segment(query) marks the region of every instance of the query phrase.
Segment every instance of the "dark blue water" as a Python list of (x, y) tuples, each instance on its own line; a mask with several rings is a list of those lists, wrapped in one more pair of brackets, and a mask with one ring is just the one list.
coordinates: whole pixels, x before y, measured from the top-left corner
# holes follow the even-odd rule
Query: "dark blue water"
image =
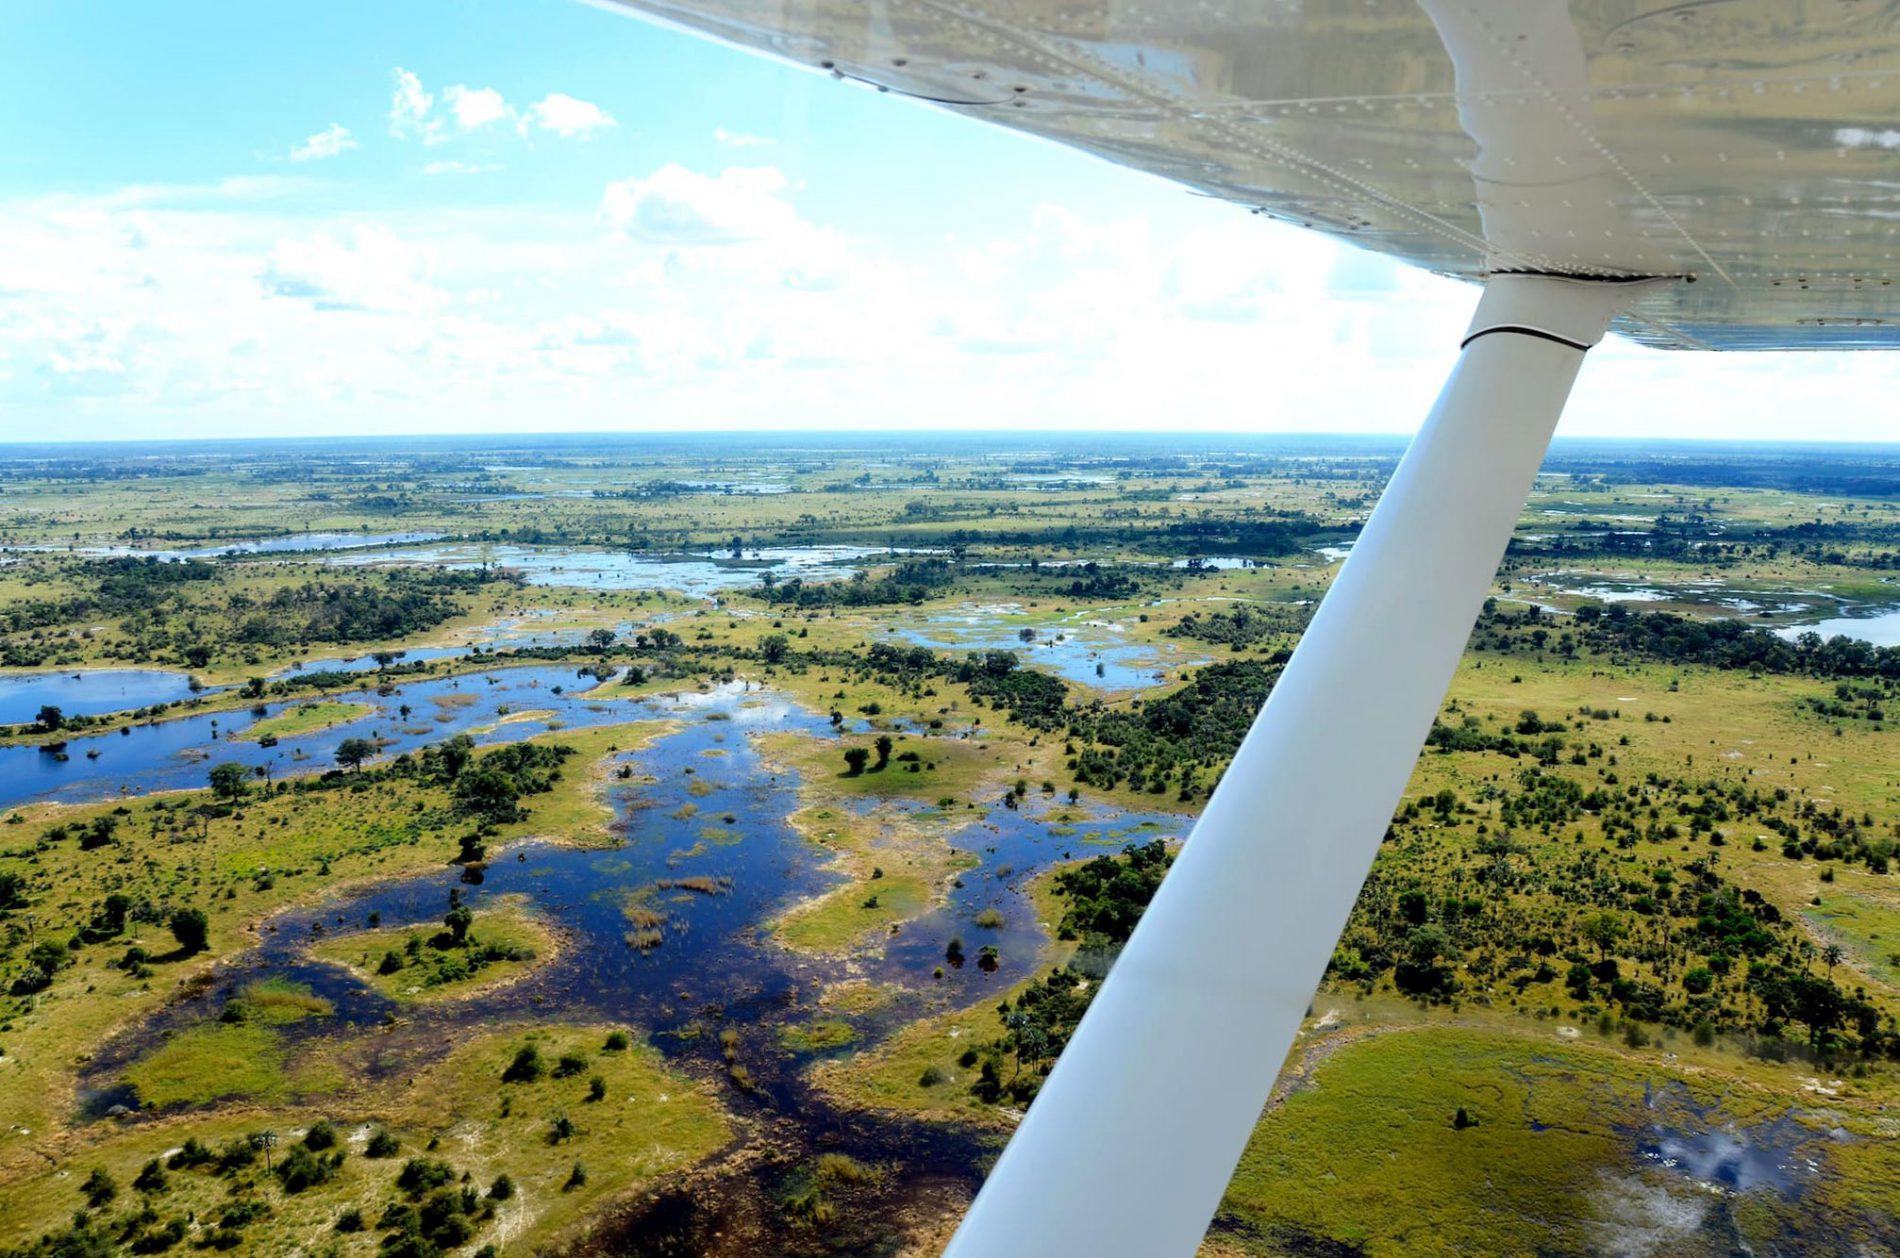
[[(292, 1056), (314, 1039), (334, 1037), (372, 1046), (368, 1070), (403, 1073), (447, 1051), (465, 1028), (519, 1020), (618, 1021), (642, 1027), (662, 1051), (703, 1075), (723, 1073), (721, 1030), (736, 1029), (748, 1087), (725, 1089), (725, 1101), (748, 1117), (748, 1137), (772, 1153), (610, 1220), (611, 1252), (695, 1252), (742, 1235), (752, 1251), (804, 1252), (776, 1221), (778, 1176), (822, 1151), (842, 1151), (889, 1173), (814, 1245), (824, 1252), (865, 1252), (885, 1244), (919, 1201), (951, 1183), (959, 1196), (973, 1189), (994, 1144), (981, 1132), (836, 1107), (809, 1087), (802, 1069), (816, 1054), (787, 1052), (777, 1038), (782, 1026), (840, 1014), (817, 1003), (827, 983), (868, 974), (899, 994), (871, 1012), (845, 1015), (863, 1046), (921, 1015), (990, 1000), (1036, 970), (1046, 939), (1023, 888), (1048, 863), (1183, 830), (1185, 818), (1055, 806), (1036, 796), (1014, 811), (999, 804), (943, 818), (951, 843), (974, 859), (943, 907), (908, 925), (868, 956), (844, 960), (795, 953), (776, 944), (767, 925), (788, 907), (837, 885), (826, 854), (786, 823), (797, 804), (797, 779), (766, 764), (748, 736), (783, 731), (836, 739), (828, 718), (741, 683), (708, 692), (612, 705), (570, 700), (571, 714), (599, 706), (615, 721), (669, 719), (681, 726), (642, 749), (615, 757), (632, 774), (607, 778), (619, 846), (584, 850), (533, 842), (496, 852), (479, 871), (452, 867), (343, 894), (320, 906), (287, 912), (263, 924), (260, 945), (220, 968), (217, 988), (176, 1003), (107, 1044), (83, 1073), (81, 1101), (93, 1115), (137, 1100), (120, 1081), (126, 1067), (177, 1030), (213, 1017), (245, 982), (274, 975), (302, 982), (334, 1003), (333, 1014), (281, 1028)], [(519, 897), (562, 935), (561, 952), (519, 980), (470, 1000), (397, 1007), (342, 968), (311, 959), (312, 943), (365, 929), (439, 924), (454, 896), (479, 911), (503, 897)], [(506, 669), (505, 693), (523, 707), (565, 669)], [(658, 947), (634, 945), (630, 904), (662, 915)], [(952, 933), (963, 936), (968, 959), (960, 969), (946, 965), (942, 949)], [(993, 968), (976, 964), (984, 943), (999, 949)], [(411, 702), (446, 683), (405, 686)], [(1003, 918), (993, 929), (974, 925), (986, 908)], [(709, 880), (697, 890), (669, 884), (688, 878)]]
[[(371, 703), (374, 711), (358, 720), (299, 737), (286, 737), (268, 749), (240, 735), (261, 717), (246, 709), (170, 719), (68, 740), (62, 751), (32, 746), (0, 746), (0, 807), (45, 800), (80, 802), (166, 790), (205, 787), (210, 766), (224, 760), (269, 767), (273, 774), (317, 771), (335, 767), (334, 754), (341, 741), (357, 736), (380, 742), (383, 756), (413, 750), (461, 732), (471, 732), (479, 744), (518, 740), (558, 725), (584, 727), (634, 719), (652, 706), (630, 699), (594, 700), (585, 695), (595, 680), (576, 676), (575, 667), (552, 665), (499, 668), (489, 672), (402, 682), (329, 696), (340, 701)], [(549, 711), (548, 719), (513, 721), (484, 732), (481, 728), (499, 721), (505, 712)], [(266, 716), (309, 701), (300, 699), (260, 705)]]
[[(881, 981), (915, 985), (940, 968), (943, 976), (931, 980), (944, 988), (951, 1002), (962, 1007), (1013, 985), (1030, 972), (1047, 940), (1026, 889), (1035, 876), (1054, 862), (1087, 858), (1158, 838), (1184, 838), (1191, 820), (1176, 814), (1127, 813), (1109, 808), (1080, 809), (1046, 804), (1033, 799), (1016, 810), (995, 806), (949, 835), (952, 847), (976, 859), (976, 866), (960, 874), (944, 905), (905, 926), (889, 942), (870, 970)], [(946, 946), (953, 937), (962, 940), (965, 961), (958, 966), (946, 959)], [(978, 963), (979, 951), (987, 945), (997, 950), (994, 972)], [(1001, 915), (1001, 925), (981, 926), (977, 920), (988, 910)]]
[(190, 678), (185, 673), (147, 669), (93, 669), (76, 672), (0, 674), (0, 724), (21, 724), (35, 721), (42, 705), (54, 705), (67, 715), (96, 715), (175, 701), (191, 696)]
[[(1057, 806), (1033, 798), (1017, 811), (998, 805), (945, 819), (952, 845), (974, 858), (941, 908), (905, 926), (873, 955), (854, 964), (787, 951), (772, 940), (767, 926), (780, 912), (837, 884), (824, 850), (806, 840), (785, 819), (797, 806), (797, 779), (768, 767), (752, 745), (753, 733), (794, 731), (816, 738), (837, 738), (829, 721), (775, 694), (738, 685), (619, 707), (615, 720), (672, 719), (682, 728), (614, 759), (633, 775), (607, 778), (619, 846), (584, 850), (534, 842), (499, 852), (474, 876), (454, 866), (352, 892), (320, 906), (281, 914), (261, 928), (262, 945), (224, 966), (221, 990), (170, 1009), (103, 1055), (90, 1074), (100, 1086), (167, 1029), (213, 1015), (229, 992), (251, 978), (277, 974), (305, 983), (335, 1003), (335, 1014), (286, 1031), (289, 1036), (352, 1034), (380, 1023), (393, 1006), (345, 970), (309, 958), (316, 940), (368, 929), (438, 924), (457, 896), (478, 911), (504, 897), (520, 897), (563, 935), (563, 952), (523, 980), (464, 1004), (410, 1006), (403, 1014), (414, 1025), (543, 1015), (556, 1008), (564, 1019), (616, 1019), (651, 1028), (662, 1047), (681, 1053), (704, 1047), (682, 1033), (711, 1010), (759, 1044), (773, 1043), (772, 1025), (804, 1016), (824, 983), (863, 972), (914, 995), (856, 1019), (862, 1044), (927, 1011), (987, 1000), (1034, 972), (1047, 942), (1024, 888), (1048, 864), (1184, 831), (1184, 817)], [(628, 909), (635, 905), (663, 916), (658, 947), (634, 946)], [(968, 960), (960, 969), (944, 962), (944, 945), (953, 934), (962, 936)], [(688, 878), (712, 880), (716, 892), (667, 885)], [(756, 1067), (787, 1088), (797, 1084), (767, 1061)], [(974, 923), (983, 910), (996, 910), (1002, 922), (988, 929)], [(994, 966), (976, 964), (985, 943), (999, 950)]]

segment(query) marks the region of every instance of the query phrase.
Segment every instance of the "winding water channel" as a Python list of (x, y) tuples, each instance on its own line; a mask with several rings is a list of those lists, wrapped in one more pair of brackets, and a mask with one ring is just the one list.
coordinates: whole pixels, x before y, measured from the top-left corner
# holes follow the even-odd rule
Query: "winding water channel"
[[(836, 1107), (803, 1079), (813, 1055), (780, 1048), (777, 1028), (821, 1015), (817, 1002), (827, 983), (868, 977), (891, 993), (870, 1012), (821, 1011), (854, 1027), (858, 1048), (925, 1014), (991, 1000), (1035, 970), (1047, 941), (1023, 887), (1050, 862), (1185, 830), (1182, 816), (1045, 806), (969, 808), (938, 819), (948, 842), (970, 858), (939, 908), (902, 928), (867, 956), (819, 958), (778, 946), (767, 927), (782, 910), (835, 884), (824, 853), (787, 823), (799, 782), (761, 757), (752, 735), (783, 732), (836, 739), (827, 718), (774, 693), (738, 685), (656, 699), (597, 701), (576, 690), (571, 668), (518, 667), (343, 696), (377, 705), (373, 715), (268, 749), (213, 733), (207, 716), (103, 735), (113, 756), (43, 763), (29, 747), (0, 764), (7, 795), (77, 799), (203, 783), (205, 749), (226, 760), (301, 752), (317, 761), (343, 737), (377, 731), (399, 751), (495, 721), (501, 708), (552, 710), (568, 725), (670, 720), (678, 726), (637, 751), (618, 754), (606, 785), (619, 846), (581, 849), (534, 842), (497, 852), (476, 883), (455, 868), (380, 883), (266, 920), (253, 947), (222, 966), (215, 987), (170, 1006), (106, 1044), (82, 1076), (82, 1102), (94, 1117), (137, 1099), (120, 1081), (126, 1067), (177, 1030), (210, 1019), (246, 981), (273, 975), (304, 983), (335, 1004), (332, 1015), (283, 1028), (289, 1050), (329, 1036), (371, 1040), (378, 1071), (413, 1070), (476, 1026), (522, 1020), (621, 1021), (645, 1029), (662, 1051), (695, 1073), (714, 1077), (725, 1069), (715, 1028), (738, 1030), (752, 1090), (723, 1089), (740, 1122), (748, 1169), (706, 1176), (626, 1210), (610, 1223), (604, 1252), (751, 1252), (744, 1238), (784, 1240), (773, 1192), (780, 1179), (821, 1151), (839, 1151), (888, 1170), (823, 1240), (833, 1251), (868, 1252), (901, 1232), (900, 1220), (941, 1193), (972, 1188), (994, 1141), (982, 1132)], [(469, 1001), (397, 1006), (342, 969), (310, 957), (313, 942), (365, 929), (439, 924), (455, 893), (476, 910), (516, 896), (563, 934), (567, 947), (523, 979)], [(634, 901), (664, 914), (663, 943), (647, 951), (629, 944), (626, 907)], [(995, 967), (945, 965), (944, 944), (953, 934), (998, 948)], [(476, 734), (484, 742), (539, 732), (546, 722), (525, 720)], [(657, 885), (692, 874), (729, 888), (715, 895)], [(250, 713), (224, 713), (219, 729), (249, 724)], [(725, 820), (719, 840), (706, 841), (707, 818)], [(975, 925), (986, 909), (1002, 917), (995, 928)]]

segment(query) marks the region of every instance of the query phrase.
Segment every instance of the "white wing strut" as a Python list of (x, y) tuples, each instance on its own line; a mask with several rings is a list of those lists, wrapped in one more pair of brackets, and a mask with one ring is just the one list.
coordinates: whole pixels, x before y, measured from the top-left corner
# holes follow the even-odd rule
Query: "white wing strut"
[(1167, 878), (946, 1251), (955, 1258), (1031, 1255), (1147, 1258), (1193, 1254), (1213, 1216), (1346, 921), (1441, 702), (1587, 349), (1600, 339), (1610, 319), (1646, 285), (1503, 274), (1489, 280), (1455, 369)]

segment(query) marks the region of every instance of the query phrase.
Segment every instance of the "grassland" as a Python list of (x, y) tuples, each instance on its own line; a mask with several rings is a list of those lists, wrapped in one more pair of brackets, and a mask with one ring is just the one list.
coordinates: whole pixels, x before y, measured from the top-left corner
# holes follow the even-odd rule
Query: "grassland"
[(368, 986), (398, 1003), (460, 1000), (494, 990), (553, 960), (561, 946), (558, 934), (539, 916), (518, 903), (503, 903), (497, 907), (476, 912), (459, 942), (441, 922), (367, 930), (324, 939), (311, 948), (311, 955), (343, 966)]
[[(248, 1107), (122, 1127), (12, 1178), (9, 1192), (0, 1196), (0, 1237), (23, 1238), (59, 1227), (86, 1204), (79, 1181), (98, 1169), (119, 1187), (114, 1211), (149, 1205), (158, 1218), (132, 1230), (137, 1233), (184, 1220), (183, 1242), (206, 1244), (235, 1207), (257, 1203), (256, 1220), (230, 1229), (246, 1253), (306, 1253), (314, 1240), (345, 1253), (374, 1253), (382, 1237), (377, 1224), (391, 1204), (422, 1200), (397, 1182), (411, 1158), (446, 1163), (452, 1186), (465, 1174), (482, 1201), (470, 1219), (470, 1245), (494, 1244), (501, 1252), (526, 1254), (584, 1226), (605, 1204), (699, 1161), (729, 1141), (732, 1128), (708, 1089), (668, 1067), (656, 1051), (611, 1025), (497, 1027), (474, 1036), (410, 1076), (378, 1083), (340, 1084), (331, 1095), (298, 1105), (274, 1106), (262, 1094)], [(259, 1161), (222, 1173), (214, 1165), (166, 1171), (161, 1189), (130, 1188), (148, 1161), (173, 1157), (187, 1136), (215, 1151), (272, 1131), (279, 1161), (320, 1122), (332, 1127), (342, 1159), (321, 1183), (292, 1190)], [(522, 1049), (531, 1046), (545, 1064), (536, 1078), (505, 1082), (503, 1076)], [(350, 1210), (361, 1213), (365, 1231), (342, 1231), (337, 1225)], [(499, 1197), (491, 1189), (504, 1176), (513, 1190)], [(580, 1068), (563, 1074), (559, 1064), (570, 1057)], [(371, 1147), (372, 1137), (383, 1137), (395, 1147)]]
[[(1900, 1168), (1877, 1100), (1832, 1098), (1827, 1110), (1801, 1119), (1802, 1153), (1827, 1169), (1801, 1177), (1834, 1182), (1844, 1168), (1831, 1164), (1836, 1148), (1845, 1144), (1886, 1163), (1874, 1174), (1857, 1171), (1854, 1192), (1801, 1201), (1772, 1192), (1752, 1195), (1735, 1208), (1690, 1180), (1653, 1167), (1631, 1153), (1632, 1140), (1652, 1131), (1713, 1132), (1765, 1123), (1788, 1109), (1787, 1081), (1713, 1053), (1685, 1053), (1664, 1061), (1561, 1038), (1556, 1027), (1508, 1028), (1379, 1021), (1376, 1016), (1325, 1032), (1296, 1083), (1263, 1117), (1227, 1191), (1222, 1211), (1239, 1240), (1263, 1253), (1300, 1252), (1303, 1244), (1348, 1244), (1374, 1255), (1649, 1251), (1688, 1254), (1727, 1252), (1720, 1235), (1701, 1230), (1714, 1212), (1732, 1209), (1742, 1239), (1795, 1229), (1840, 1250), (1878, 1241), (1900, 1190)], [(1834, 1125), (1851, 1136), (1830, 1137)]]
[(259, 741), (266, 738), (292, 737), (317, 732), (354, 721), (371, 714), (375, 709), (368, 703), (325, 700), (291, 706), (274, 715), (262, 719), (245, 728), (238, 736), (248, 741)]
[[(76, 807), (44, 805), (14, 812), (0, 822), (0, 872), (19, 876), (31, 907), (8, 914), (9, 924), (24, 927), (88, 918), (111, 893), (151, 904), (150, 914), (132, 916), (121, 933), (76, 949), (45, 990), (9, 1002), (4, 1032), (5, 1069), (0, 1071), (0, 1109), (8, 1118), (0, 1134), (0, 1177), (74, 1138), (75, 1067), (92, 1047), (183, 993), (213, 981), (218, 963), (251, 946), (258, 925), (273, 914), (362, 883), (440, 868), (457, 855), (457, 830), (446, 791), (412, 778), (370, 777), (328, 792), (299, 791), (286, 784), (247, 796), (238, 807), (204, 809), (204, 792)], [(526, 818), (496, 828), (491, 843), (534, 840), (605, 846), (619, 841), (606, 829), (612, 813), (601, 797), (606, 758), (664, 733), (665, 722), (604, 728), (542, 736), (577, 748), (574, 766), (547, 794), (533, 798)], [(200, 907), (208, 916), (208, 948), (183, 953), (162, 924), (175, 907)], [(87, 828), (103, 817), (112, 823), (111, 843), (88, 851), (75, 839), (47, 840), (50, 828)], [(236, 1051), (239, 1037), (206, 1033), (201, 1046), (220, 1056)], [(150, 956), (142, 967), (122, 963), (131, 948)], [(215, 1066), (195, 1072), (215, 1079)]]

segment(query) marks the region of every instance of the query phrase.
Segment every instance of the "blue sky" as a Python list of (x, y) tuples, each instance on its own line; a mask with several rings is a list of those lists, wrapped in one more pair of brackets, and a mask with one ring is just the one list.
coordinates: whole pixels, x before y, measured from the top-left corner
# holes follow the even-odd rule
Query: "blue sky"
[[(416, 0), (310, 5), (12, 0), (0, 74), (0, 440), (583, 429), (1007, 427), (1404, 432), (1417, 426), (1446, 369), (1475, 293), (1062, 149), (567, 0)], [(1887, 440), (1899, 371), (1890, 355), (1687, 356), (1612, 345), (1592, 356), (1563, 430), (1572, 434)]]

